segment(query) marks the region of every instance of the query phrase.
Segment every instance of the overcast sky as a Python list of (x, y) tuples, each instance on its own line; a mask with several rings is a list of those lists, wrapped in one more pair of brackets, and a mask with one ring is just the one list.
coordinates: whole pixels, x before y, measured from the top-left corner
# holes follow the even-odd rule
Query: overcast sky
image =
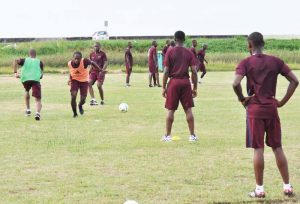
[(109, 21), (108, 31), (111, 36), (120, 35), (171, 35), (177, 30), (183, 30), (189, 35), (249, 34), (253, 31), (259, 31), (264, 34), (273, 35), (300, 35), (300, 0), (198, 0), (97, 0), (7, 0), (1, 1), (0, 24), (0, 37), (59, 37), (90, 36), (96, 31), (105, 30), (104, 23), (104, 19)]

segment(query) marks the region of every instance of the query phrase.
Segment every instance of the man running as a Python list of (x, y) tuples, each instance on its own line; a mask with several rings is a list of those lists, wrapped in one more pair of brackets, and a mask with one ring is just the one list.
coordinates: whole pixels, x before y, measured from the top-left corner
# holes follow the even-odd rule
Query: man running
[[(208, 64), (208, 62), (205, 58), (206, 51), (208, 47), (207, 44), (204, 44), (201, 50), (200, 49), (197, 55), (198, 58), (200, 62), (199, 67), (199, 71), (203, 72), (202, 73), (200, 77), (201, 79), (205, 76), (206, 72), (206, 68), (204, 62), (207, 64)], [(200, 83), (201, 83), (200, 79), (199, 82)]]
[(68, 62), (68, 65), (70, 73), (70, 78), (68, 82), (68, 84), (72, 87), (70, 88), (71, 96), (71, 105), (73, 113), (74, 118), (78, 117), (77, 110), (77, 103), (76, 101), (78, 90), (80, 90), (80, 101), (78, 104), (79, 111), (81, 115), (84, 114), (83, 106), (85, 102), (89, 85), (89, 73), (88, 69), (87, 69), (89, 65), (92, 65), (94, 69), (96, 69), (100, 70), (101, 68), (95, 62), (90, 60), (86, 58), (82, 58), (82, 56), (81, 52), (76, 52), (73, 54), (73, 58), (72, 60)]
[[(171, 130), (174, 119), (174, 114), (178, 107), (180, 101), (182, 105), (186, 115), (186, 119), (188, 123), (190, 133), (189, 140), (192, 142), (198, 139), (194, 132), (194, 119), (192, 111), (192, 107), (194, 106), (193, 97), (197, 97), (197, 63), (196, 59), (190, 51), (184, 47), (185, 35), (184, 31), (177, 31), (175, 34), (176, 46), (173, 48), (168, 50), (164, 62), (165, 66), (163, 78), (163, 87), (162, 96), (166, 98), (165, 107), (168, 111), (166, 119), (166, 134), (162, 137), (162, 141), (168, 142), (172, 140), (171, 134)], [(192, 67), (192, 75), (193, 91), (191, 85), (189, 78), (189, 67)]]
[(98, 105), (98, 103), (95, 98), (94, 95), (93, 85), (97, 80), (97, 85), (99, 92), (99, 93), (101, 100), (100, 104), (103, 105), (104, 105), (104, 96), (103, 85), (105, 78), (106, 70), (108, 63), (106, 53), (101, 50), (101, 46), (100, 43), (96, 42), (94, 45), (94, 53), (93, 51), (90, 55), (90, 60), (94, 61), (100, 68), (100, 70), (96, 68), (92, 65), (90, 72), (89, 79), (89, 91), (91, 98), (90, 105)]
[[(33, 48), (29, 52), (29, 57), (27, 58), (22, 58), (15, 60), (13, 68), (14, 70), (15, 76), (16, 78), (20, 78), (25, 90), (25, 99), (26, 109), (25, 113), (27, 117), (31, 115), (30, 102), (30, 96), (29, 92), (32, 87), (32, 95), (35, 99), (36, 103), (36, 111), (35, 118), (36, 120), (40, 120), (41, 116), (41, 110), (42, 106), (41, 99), (41, 88), (40, 79), (42, 79), (43, 75), (43, 63), (37, 58), (36, 57), (36, 52)], [(17, 71), (17, 67), (18, 65), (22, 66), (21, 70), (21, 74), (19, 75)]]
[[(253, 32), (248, 37), (248, 46), (251, 56), (241, 61), (237, 67), (235, 78), (233, 84), (233, 88), (239, 100), (246, 109), (246, 148), (254, 148), (254, 155), (253, 160), (256, 183), (256, 187), (253, 191), (249, 193), (249, 197), (256, 197), (260, 198), (265, 197), (265, 193), (263, 183), (264, 161), (264, 138), (267, 146), (271, 147), (274, 153), (279, 171), (283, 180), (283, 191), (284, 195), (291, 196), (294, 194), (289, 179), (288, 163), (282, 148), (281, 137), (281, 125), (277, 109), (285, 105), (293, 94), (299, 83), (297, 78), (287, 65), (280, 59), (276, 57), (263, 54), (264, 42), (263, 35), (258, 32)], [(275, 99), (276, 91), (277, 78), (279, 74), (283, 75), (290, 83), (284, 97), (280, 100)], [(242, 92), (241, 81), (246, 75), (247, 81), (247, 92), (248, 96), (245, 98)], [(266, 139), (264, 136), (266, 133)]]
[(133, 57), (131, 52), (132, 44), (131, 42), (128, 42), (128, 46), (125, 51), (125, 57), (126, 73), (126, 83), (125, 87), (129, 87), (130, 85), (130, 78), (132, 70), (133, 62)]

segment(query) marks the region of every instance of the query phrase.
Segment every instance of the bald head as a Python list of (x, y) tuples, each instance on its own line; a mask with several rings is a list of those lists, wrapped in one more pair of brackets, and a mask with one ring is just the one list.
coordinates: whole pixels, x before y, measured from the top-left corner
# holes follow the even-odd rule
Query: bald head
[(33, 58), (37, 57), (36, 56), (36, 50), (34, 49), (30, 49), (29, 52), (29, 56)]
[(97, 41), (94, 45), (94, 50), (95, 52), (99, 52), (101, 48), (101, 44), (98, 42)]

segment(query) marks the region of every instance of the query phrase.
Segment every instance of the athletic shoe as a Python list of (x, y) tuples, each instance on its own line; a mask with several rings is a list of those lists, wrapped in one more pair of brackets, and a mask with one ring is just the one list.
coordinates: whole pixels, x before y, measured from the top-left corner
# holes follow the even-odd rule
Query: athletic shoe
[(198, 137), (195, 135), (190, 135), (189, 137), (189, 141), (192, 142), (194, 142), (198, 140)]
[(103, 100), (99, 103), (102, 105), (104, 105), (104, 101)]
[(79, 111), (79, 112), (82, 116), (84, 113), (84, 111), (82, 105), (78, 105)]
[(161, 141), (165, 142), (169, 142), (172, 141), (172, 137), (170, 135), (166, 136), (168, 135), (164, 135), (161, 139)]
[(98, 105), (98, 102), (94, 99), (93, 98), (90, 102), (90, 104), (91, 106)]
[(257, 190), (253, 190), (253, 191), (248, 193), (248, 196), (252, 198), (265, 198), (265, 192), (263, 192), (263, 191), (258, 193), (258, 192), (255, 191)]
[(25, 112), (25, 116), (30, 116), (31, 114), (31, 110), (26, 110)]
[(293, 197), (294, 195), (293, 187), (291, 185), (290, 188), (284, 189), (283, 191), (284, 195), (289, 197)]
[(151, 84), (149, 84), (150, 89), (152, 87), (154, 86)]
[(160, 83), (159, 85), (158, 83), (157, 87), (161, 87)]
[(40, 113), (36, 113), (35, 116), (35, 120), (39, 121), (40, 119)]
[(73, 114), (73, 118), (77, 118), (78, 117), (77, 113), (75, 114)]
[(125, 87), (130, 87), (132, 85), (128, 84), (125, 84)]

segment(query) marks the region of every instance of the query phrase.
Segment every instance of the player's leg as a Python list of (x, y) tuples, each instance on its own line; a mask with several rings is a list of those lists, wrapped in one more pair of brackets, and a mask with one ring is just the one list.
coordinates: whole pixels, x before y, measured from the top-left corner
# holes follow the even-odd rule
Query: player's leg
[(168, 84), (167, 92), (166, 97), (165, 108), (168, 110), (166, 118), (166, 133), (162, 138), (161, 140), (167, 142), (172, 140), (171, 136), (171, 132), (172, 126), (174, 119), (174, 114), (178, 107), (179, 101), (178, 89), (177, 84), (175, 79), (171, 79)]
[(97, 79), (96, 73), (90, 73), (89, 81), (89, 85), (88, 90), (89, 88), (89, 93), (91, 97), (90, 105), (92, 106), (94, 105), (98, 105), (98, 104), (94, 96), (94, 92), (93, 87), (94, 84)]
[(99, 93), (101, 100), (100, 104), (103, 105), (104, 105), (104, 93), (103, 86), (105, 78), (105, 73), (101, 72), (100, 72), (98, 76), (99, 76), (97, 80), (97, 85)]
[(73, 116), (74, 118), (78, 116), (77, 113), (77, 103), (76, 101), (78, 90), (80, 86), (79, 83), (81, 83), (75, 80), (72, 80), (71, 83), (71, 87), (70, 91), (71, 95), (71, 105), (73, 113)]
[(188, 125), (190, 133), (191, 136), (195, 136), (194, 129), (194, 117), (192, 112), (192, 108), (187, 108), (189, 109), (184, 110), (186, 115), (186, 118)]
[(171, 131), (173, 122), (174, 120), (174, 116), (175, 110), (168, 110), (167, 116), (166, 119), (166, 135), (169, 136), (171, 135)]
[(206, 69), (204, 64), (203, 67), (202, 73), (200, 78), (202, 79), (206, 74)]
[(256, 187), (253, 191), (248, 194), (251, 197), (256, 197), (261, 198), (265, 197), (265, 194), (263, 184), (264, 162), (264, 136), (266, 127), (265, 126), (265, 120), (261, 119), (249, 118), (247, 116), (247, 123), (246, 121), (247, 127), (246, 141), (246, 145), (248, 148), (252, 148), (254, 149), (253, 160), (253, 164), (256, 183)]
[(271, 120), (268, 120), (267, 127), (266, 140), (266, 144), (271, 147), (274, 153), (276, 160), (277, 166), (283, 180), (283, 191), (285, 195), (289, 196), (293, 196), (293, 188), (290, 184), (289, 181), (289, 177), (288, 162), (285, 155), (282, 147), (281, 138), (281, 126), (279, 116), (277, 115), (278, 116)]
[(159, 75), (158, 70), (155, 74), (155, 77), (157, 82), (157, 86), (160, 87), (161, 87), (160, 83), (159, 82)]
[(88, 82), (80, 82), (80, 102), (78, 104), (79, 111), (82, 116), (84, 113), (83, 106), (85, 103), (87, 95), (89, 84)]
[(155, 72), (152, 73), (153, 81), (153, 85), (156, 86), (157, 85), (157, 81)]
[(30, 104), (30, 96), (29, 91), (25, 91), (24, 97), (25, 101), (26, 107), (25, 115), (30, 116), (31, 115)]
[(153, 87), (152, 82), (152, 74), (153, 73), (149, 72), (149, 87)]
[(35, 118), (36, 120), (40, 120), (41, 115), (40, 115), (42, 107), (41, 98), (41, 86), (39, 82), (36, 82), (32, 84), (32, 96), (35, 97), (36, 105), (36, 113)]
[(23, 82), (23, 86), (25, 90), (24, 97), (26, 107), (25, 114), (26, 116), (30, 116), (31, 115), (30, 104), (30, 96), (29, 92), (31, 88), (31, 86), (28, 81), (24, 81), (26, 82)]

